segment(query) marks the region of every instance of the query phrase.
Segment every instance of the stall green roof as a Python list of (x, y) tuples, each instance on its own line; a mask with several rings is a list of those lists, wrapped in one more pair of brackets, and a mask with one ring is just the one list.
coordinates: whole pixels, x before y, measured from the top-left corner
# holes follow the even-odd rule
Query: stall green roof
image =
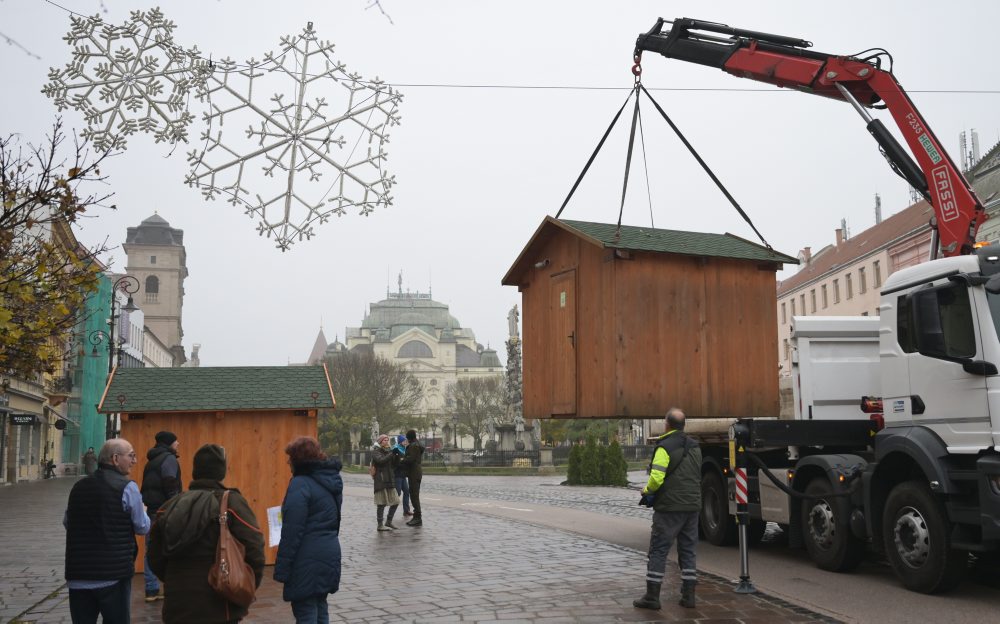
[(128, 368), (116, 369), (110, 378), (98, 408), (101, 413), (125, 412), (129, 413), (301, 409), (334, 408), (335, 401), (327, 369), (322, 366), (228, 367), (156, 368)]
[(557, 219), (546, 217), (502, 280), (503, 285), (514, 285), (519, 277), (529, 266), (527, 256), (532, 248), (549, 240), (555, 232), (561, 230), (569, 232), (592, 244), (605, 248), (707, 257), (715, 257), (780, 264), (799, 264), (796, 258), (728, 233), (721, 234), (672, 230), (623, 225), (619, 228), (616, 224)]

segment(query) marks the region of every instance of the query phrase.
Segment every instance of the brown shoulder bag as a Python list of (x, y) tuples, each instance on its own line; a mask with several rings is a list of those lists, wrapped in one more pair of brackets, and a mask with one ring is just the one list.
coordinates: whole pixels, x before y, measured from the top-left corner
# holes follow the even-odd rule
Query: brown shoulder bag
[(229, 489), (222, 495), (219, 519), (220, 532), (215, 561), (209, 570), (208, 582), (214, 591), (230, 602), (245, 608), (250, 606), (255, 599), (256, 582), (254, 573), (245, 560), (245, 546), (231, 534), (228, 525), (228, 505)]

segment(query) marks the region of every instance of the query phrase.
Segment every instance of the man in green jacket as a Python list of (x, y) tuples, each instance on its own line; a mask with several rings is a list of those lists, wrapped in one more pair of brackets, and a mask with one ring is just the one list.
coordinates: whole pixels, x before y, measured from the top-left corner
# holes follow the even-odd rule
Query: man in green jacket
[(661, 606), (659, 597), (669, 551), (672, 544), (676, 540), (682, 584), (680, 606), (695, 608), (696, 562), (696, 547), (698, 539), (698, 523), (701, 504), (700, 469), (702, 457), (698, 443), (684, 434), (685, 414), (680, 409), (673, 407), (666, 414), (666, 433), (659, 437), (649, 468), (649, 479), (642, 492), (645, 500), (653, 499), (652, 506), (654, 510), (646, 575), (646, 593), (632, 604), (638, 608), (659, 610)]

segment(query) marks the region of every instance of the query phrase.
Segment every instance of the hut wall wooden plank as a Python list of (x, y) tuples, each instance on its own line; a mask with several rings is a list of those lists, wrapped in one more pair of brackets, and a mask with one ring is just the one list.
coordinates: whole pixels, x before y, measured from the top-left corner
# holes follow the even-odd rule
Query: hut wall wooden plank
[(615, 417), (660, 417), (670, 405), (681, 406), (691, 417), (770, 416), (777, 415), (777, 372), (773, 346), (776, 336), (773, 271), (760, 271), (754, 263), (682, 256), (637, 254), (634, 261), (616, 263), (616, 331), (620, 339), (617, 354), (617, 399)]
[(614, 391), (615, 361), (613, 357), (615, 340), (614, 323), (614, 261), (613, 251), (590, 245), (582, 245), (577, 280), (577, 316), (578, 338), (577, 342), (578, 414), (614, 414)]
[[(295, 414), (291, 411), (255, 411), (221, 412), (195, 412), (144, 414), (140, 419), (130, 418), (122, 422), (122, 437), (128, 440), (136, 450), (138, 462), (129, 476), (141, 486), (143, 470), (146, 464), (146, 453), (155, 443), (154, 437), (157, 432), (167, 430), (176, 434), (180, 443), (178, 451), (184, 490), (188, 489), (192, 476), (194, 454), (203, 444), (214, 443), (226, 448), (228, 468), (225, 486), (239, 490), (248, 501), (264, 534), (266, 564), (274, 564), (277, 548), (267, 548), (267, 508), (281, 505), (291, 475), (283, 448), (297, 436), (317, 437), (317, 418)], [(144, 542), (140, 540), (140, 551), (136, 571), (142, 571)]]

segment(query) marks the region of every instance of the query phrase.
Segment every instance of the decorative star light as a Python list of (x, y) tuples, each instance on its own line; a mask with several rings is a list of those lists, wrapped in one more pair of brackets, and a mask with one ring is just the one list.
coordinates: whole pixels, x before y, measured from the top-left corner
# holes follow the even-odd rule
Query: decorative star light
[[(348, 208), (356, 208), (361, 215), (368, 215), (378, 206), (391, 206), (394, 177), (386, 174), (383, 166), (387, 156), (383, 146), (389, 141), (388, 129), (399, 123), (398, 108), (402, 95), (378, 79), (364, 82), (359, 74), (347, 72), (343, 63), (333, 59), (333, 43), (317, 40), (311, 21), (300, 35), (282, 37), (278, 54), (268, 53), (261, 62), (251, 59), (241, 66), (228, 59), (219, 63), (198, 96), (210, 106), (204, 117), (210, 128), (201, 135), (204, 146), (188, 153), (192, 169), (185, 182), (200, 189), (207, 200), (221, 195), (231, 204), (241, 206), (252, 219), (258, 219), (258, 233), (275, 239), (277, 247), (285, 252), (296, 240), (310, 239), (314, 234), (314, 225), (345, 214)], [(223, 137), (223, 124), (245, 126), (246, 131), (239, 141), (231, 132)], [(267, 87), (290, 88), (290, 97)]]
[(188, 92), (204, 82), (209, 72), (209, 63), (201, 60), (196, 47), (186, 51), (172, 41), (173, 22), (167, 21), (157, 7), (147, 12), (133, 11), (129, 20), (120, 26), (106, 25), (100, 17), (71, 17), (72, 29), (64, 38), (73, 48), (73, 60), (62, 69), (50, 68), (48, 82), (41, 91), (53, 100), (60, 111), (71, 107), (84, 113), (87, 126), (81, 133), (84, 138), (92, 140), (97, 150), (120, 149), (126, 146), (125, 137), (140, 131), (154, 134), (156, 142), (166, 141), (172, 143), (187, 140), (187, 126), (193, 119), (186, 102)]

